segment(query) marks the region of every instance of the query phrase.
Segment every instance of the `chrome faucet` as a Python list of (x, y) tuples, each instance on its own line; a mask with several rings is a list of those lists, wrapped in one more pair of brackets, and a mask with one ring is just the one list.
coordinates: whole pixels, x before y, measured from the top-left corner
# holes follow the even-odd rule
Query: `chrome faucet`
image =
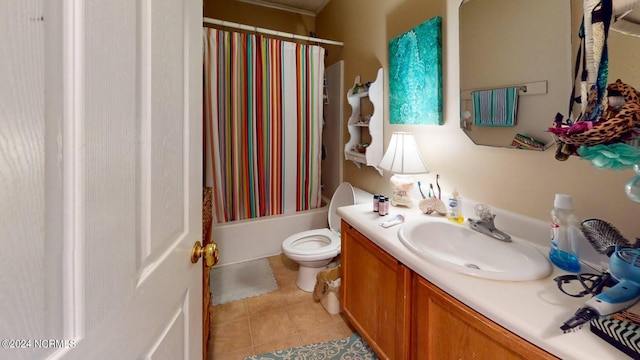
[(494, 220), (496, 215), (492, 213), (490, 207), (484, 204), (479, 204), (474, 207), (476, 215), (481, 219), (477, 220), (469, 218), (468, 220), (470, 228), (481, 233), (489, 236), (501, 241), (511, 242), (511, 236), (496, 228), (494, 224)]

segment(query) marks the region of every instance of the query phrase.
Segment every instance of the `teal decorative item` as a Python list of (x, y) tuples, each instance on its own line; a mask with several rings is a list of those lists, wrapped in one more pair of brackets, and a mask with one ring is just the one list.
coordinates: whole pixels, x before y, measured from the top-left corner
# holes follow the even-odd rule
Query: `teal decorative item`
[(632, 167), (638, 163), (640, 163), (640, 152), (638, 148), (624, 143), (616, 143), (608, 145), (582, 146), (576, 151), (584, 160), (590, 160), (595, 167), (599, 169), (608, 169), (621, 170)]
[(419, 124), (442, 125), (443, 119), (442, 84), (442, 19), (439, 15), (405, 33), (389, 41), (389, 50), (390, 124), (407, 124), (414, 125)]

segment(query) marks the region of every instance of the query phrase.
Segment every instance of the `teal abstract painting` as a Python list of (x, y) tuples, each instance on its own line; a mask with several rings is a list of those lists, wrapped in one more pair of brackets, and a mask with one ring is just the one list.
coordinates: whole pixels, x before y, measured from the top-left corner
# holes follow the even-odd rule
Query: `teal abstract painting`
[(390, 124), (419, 124), (442, 125), (443, 112), (442, 89), (442, 33), (441, 28), (442, 18), (437, 16), (421, 24), (409, 31), (389, 41), (389, 48)]

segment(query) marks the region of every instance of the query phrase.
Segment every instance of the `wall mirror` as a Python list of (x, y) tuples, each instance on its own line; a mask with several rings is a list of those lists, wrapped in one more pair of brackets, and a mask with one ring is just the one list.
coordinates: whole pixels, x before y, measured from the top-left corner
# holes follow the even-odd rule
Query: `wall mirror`
[(624, 29), (630, 31), (635, 30), (638, 32), (632, 33), (615, 31), (610, 31), (608, 40), (609, 60), (609, 70), (608, 83), (614, 82), (616, 79), (620, 79), (624, 82), (632, 86), (637, 90), (640, 90), (640, 37), (638, 37), (640, 33), (640, 24), (633, 28), (627, 25)]
[[(553, 121), (556, 113), (567, 113), (573, 72), (571, 44), (571, 0), (464, 0), (459, 8), (460, 80), (460, 127), (476, 145), (517, 148), (512, 145), (515, 136), (519, 134), (542, 143), (540, 151), (554, 144), (553, 140), (547, 129)], [(518, 87), (517, 115), (510, 126), (498, 126), (475, 122), (472, 92), (502, 88)]]
[(629, 0), (623, 3), (618, 2), (614, 4), (614, 16), (616, 17), (616, 21), (611, 25), (611, 29), (617, 32), (627, 35), (638, 37), (640, 37), (640, 0)]

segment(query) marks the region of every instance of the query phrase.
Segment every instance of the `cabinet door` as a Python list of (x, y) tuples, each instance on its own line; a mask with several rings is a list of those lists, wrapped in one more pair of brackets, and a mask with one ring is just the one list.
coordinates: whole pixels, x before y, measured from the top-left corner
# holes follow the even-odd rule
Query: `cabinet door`
[(418, 275), (414, 275), (413, 280), (411, 358), (423, 360), (428, 359), (438, 360), (459, 359), (489, 360), (500, 359), (555, 359), (557, 358), (508, 331), (450, 296)]
[(408, 358), (410, 296), (408, 292), (411, 284), (411, 271), (365, 237), (347, 223), (342, 222), (342, 240), (341, 257), (342, 269), (341, 296), (342, 311), (350, 323), (355, 327), (357, 331), (381, 358), (396, 359), (404, 359)]

